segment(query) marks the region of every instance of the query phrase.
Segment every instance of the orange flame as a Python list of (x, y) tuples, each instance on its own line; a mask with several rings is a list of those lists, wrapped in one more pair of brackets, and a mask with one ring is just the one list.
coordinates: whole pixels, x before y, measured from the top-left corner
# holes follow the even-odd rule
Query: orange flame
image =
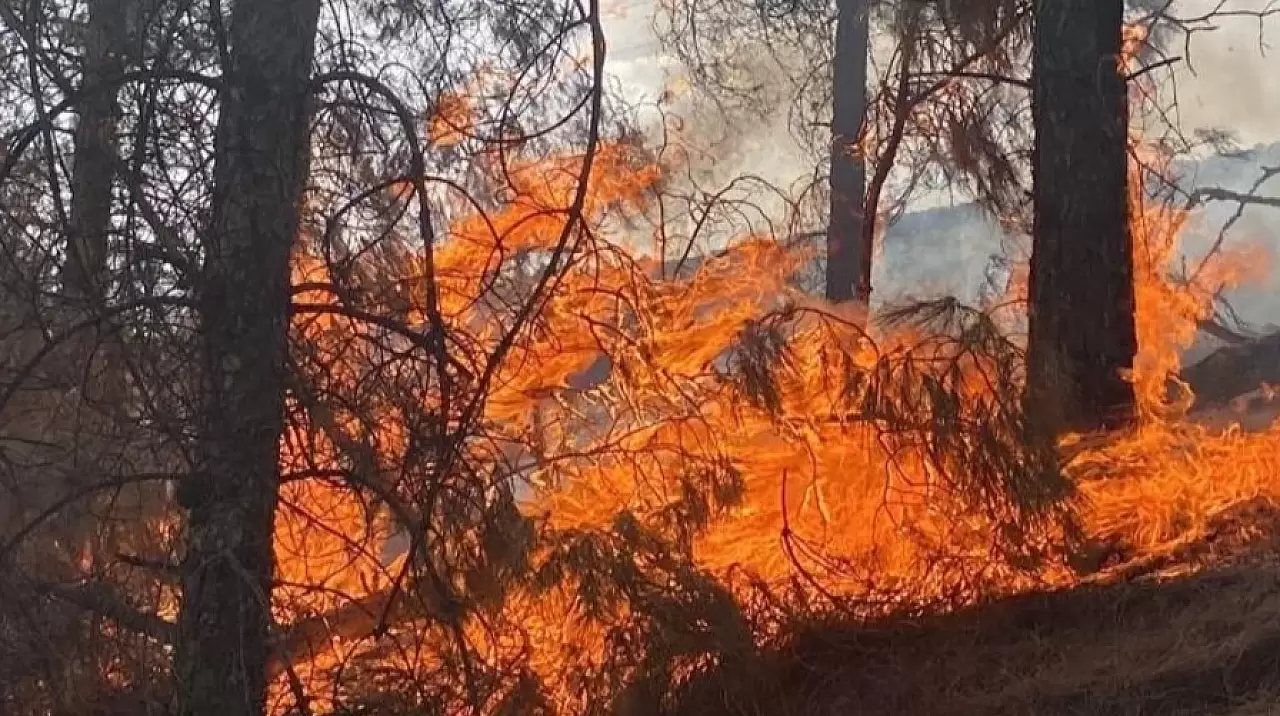
[[(849, 415), (850, 368), (891, 370), (889, 358), (910, 355), (927, 373), (944, 357), (957, 367), (967, 416), (997, 409), (982, 357), (957, 358), (924, 331), (900, 329), (866, 337), (839, 312), (791, 289), (787, 280), (807, 259), (764, 237), (746, 237), (679, 278), (663, 278), (661, 252), (610, 238), (610, 214), (634, 210), (661, 174), (617, 144), (600, 151), (582, 212), (587, 232), (564, 232), (583, 157), (565, 156), (515, 166), (509, 201), (492, 217), (473, 213), (458, 220), (431, 256), (435, 283), (426, 282), (426, 256), (410, 257), (392, 279), (408, 287), (409, 325), (426, 331), (430, 295), (449, 329), (467, 336), (478, 356), (493, 352), (537, 283), (539, 267), (556, 251), (567, 266), (496, 373), (482, 420), (526, 459), (520, 476), (536, 487), (523, 508), (553, 531), (614, 530), (622, 514), (656, 527), (675, 509), (695, 509), (691, 479), (721, 490), (728, 509), (707, 508), (708, 528), (692, 539), (698, 566), (749, 598), (733, 575), (742, 570), (778, 587), (792, 583), (803, 568), (831, 594), (864, 597), (868, 584), (913, 587), (921, 597), (948, 586), (935, 574), (941, 561), (983, 571), (982, 590), (1000, 591), (1074, 578), (1054, 566), (1029, 577), (990, 556), (993, 525), (948, 492), (925, 448), (899, 450), (882, 441), (889, 426), (883, 417)], [(1098, 448), (1082, 450), (1068, 466), (1086, 500), (1083, 519), (1090, 535), (1151, 553), (1192, 539), (1226, 508), (1257, 496), (1280, 499), (1276, 474), (1280, 427), (1255, 435), (1232, 429), (1218, 436), (1187, 421), (1187, 403), (1169, 403), (1166, 383), (1209, 306), (1213, 288), (1242, 279), (1247, 260), (1224, 253), (1191, 287), (1176, 286), (1168, 276), (1185, 213), (1146, 201), (1134, 180), (1133, 209), (1139, 351), (1133, 373), (1141, 404), (1142, 430)], [(333, 592), (361, 598), (385, 588), (392, 572), (381, 555), (391, 533), (389, 517), (373, 514), (341, 485), (312, 480), (287, 485), (276, 533), (281, 579), (311, 586), (277, 592), (278, 617), (287, 623), (337, 608)], [(600, 671), (610, 623), (627, 618), (628, 607), (594, 616), (576, 599), (571, 581), (545, 596), (518, 590), (503, 607), (526, 636), (516, 644), (477, 624), (466, 625), (467, 635), (488, 660), (525, 649), (533, 669), (567, 711), (584, 698), (579, 677)], [(296, 318), (295, 330), (332, 365), (333, 382), (351, 387), (377, 355), (352, 353), (350, 339), (366, 328), (337, 312)], [(339, 451), (315, 420), (298, 424), (285, 441), (285, 465), (336, 465)], [(754, 402), (726, 376), (725, 363), (750, 342), (780, 369)], [(406, 430), (389, 404), (374, 421), (337, 413), (328, 419), (352, 434), (377, 431), (379, 449), (391, 464), (405, 451)], [(357, 647), (338, 644), (303, 667), (318, 684)], [(322, 262), (300, 254), (294, 281), (322, 284), (328, 280)], [(336, 297), (320, 290), (301, 293), (300, 302), (333, 305)], [(417, 654), (420, 664), (439, 664), (439, 656)], [(478, 458), (498, 463), (497, 454), (479, 449)], [(283, 701), (289, 689), (283, 677), (276, 686)], [(786, 316), (785, 336), (770, 332)], [(944, 417), (920, 412), (924, 424)]]

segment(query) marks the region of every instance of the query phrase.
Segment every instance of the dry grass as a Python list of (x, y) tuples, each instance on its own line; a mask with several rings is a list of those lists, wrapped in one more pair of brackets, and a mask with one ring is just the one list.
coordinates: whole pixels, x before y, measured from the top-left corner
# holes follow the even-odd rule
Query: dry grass
[(810, 624), (780, 650), (700, 679), (686, 690), (673, 712), (681, 714), (750, 716), (911, 714), (922, 716), (1005, 714), (1128, 716), (1160, 714), (1280, 714), (1280, 560), (1274, 560), (1279, 510), (1264, 504), (1227, 516), (1200, 542), (1157, 564), (1149, 562), (1118, 566), (1075, 588), (1017, 596), (948, 615), (918, 620), (901, 619), (860, 626), (838, 623)]

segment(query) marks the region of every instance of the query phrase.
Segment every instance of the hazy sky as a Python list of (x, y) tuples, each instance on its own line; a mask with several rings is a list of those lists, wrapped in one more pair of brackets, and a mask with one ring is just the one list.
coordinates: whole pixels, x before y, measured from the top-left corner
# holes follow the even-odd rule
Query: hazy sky
[[(1256, 18), (1232, 18), (1220, 20), (1218, 30), (1196, 35), (1192, 41), (1190, 57), (1192, 68), (1183, 68), (1179, 77), (1179, 90), (1185, 128), (1213, 126), (1235, 129), (1245, 145), (1280, 141), (1280, 54), (1280, 45), (1270, 46), (1272, 41), (1280, 42), (1280, 17), (1273, 16), (1261, 23), (1261, 49), (1259, 35), (1260, 24)], [(1182, 15), (1187, 16), (1206, 12), (1218, 3), (1214, 0), (1182, 0)], [(1231, 4), (1234, 9), (1257, 10), (1267, 6), (1267, 0), (1234, 0)]]
[[(1280, 141), (1280, 57), (1264, 51), (1269, 40), (1280, 42), (1280, 15), (1262, 22), (1262, 49), (1259, 45), (1259, 23), (1256, 18), (1232, 17), (1219, 19), (1216, 30), (1195, 34), (1191, 46), (1192, 67), (1182, 66), (1178, 72), (1183, 128), (1217, 127), (1235, 130), (1244, 146)], [(650, 26), (653, 9), (652, 0), (615, 0), (607, 3), (609, 16), (606, 27), (609, 41), (609, 69), (617, 79), (625, 84), (633, 97), (656, 98), (663, 88), (665, 69), (675, 65), (662, 55)], [(1221, 0), (1180, 0), (1178, 14), (1185, 17), (1200, 15), (1215, 7)], [(1228, 0), (1230, 10), (1257, 10), (1276, 0)], [(785, 124), (765, 122), (758, 126), (761, 133), (786, 132)], [(788, 141), (783, 137), (759, 137), (767, 145)]]
[[(1183, 63), (1176, 72), (1183, 131), (1209, 127), (1233, 130), (1244, 147), (1280, 142), (1280, 58), (1271, 56), (1266, 42), (1275, 39), (1280, 54), (1280, 17), (1269, 18), (1260, 28), (1257, 18), (1237, 17), (1218, 20), (1216, 30), (1194, 34), (1190, 49), (1191, 68)], [(949, 225), (920, 240), (930, 242), (928, 252), (909, 242), (885, 240), (885, 255), (877, 263), (877, 291), (884, 293), (930, 286), (941, 291), (962, 293), (974, 288), (991, 253), (1000, 250), (997, 230), (976, 219), (962, 226)], [(650, 26), (654, 0), (611, 0), (613, 12), (606, 24), (610, 50), (609, 69), (633, 101), (653, 101), (664, 89), (664, 70), (678, 71), (674, 62), (661, 56)], [(730, 144), (718, 148), (715, 175), (723, 181), (744, 172), (760, 175), (784, 185), (814, 168), (799, 152), (789, 134), (784, 112), (778, 116), (734, 129)], [(1280, 322), (1280, 274), (1279, 270), (1268, 280), (1244, 290), (1236, 305), (1249, 320), (1265, 323)], [(1269, 247), (1275, 266), (1280, 266), (1280, 238), (1276, 232), (1278, 212), (1253, 208), (1244, 217), (1252, 227), (1235, 232)], [(1257, 176), (1257, 166), (1231, 164), (1228, 174), (1204, 179), (1243, 191)], [(1178, 14), (1184, 17), (1202, 15), (1221, 0), (1181, 0)], [(1258, 10), (1269, 0), (1229, 0), (1231, 10)], [(925, 198), (920, 205), (951, 202), (941, 196)], [(1266, 161), (1274, 163), (1280, 151), (1268, 153)], [(1184, 54), (1181, 45), (1169, 53)], [(1208, 224), (1221, 225), (1221, 216)], [(1280, 194), (1279, 186), (1268, 191)]]

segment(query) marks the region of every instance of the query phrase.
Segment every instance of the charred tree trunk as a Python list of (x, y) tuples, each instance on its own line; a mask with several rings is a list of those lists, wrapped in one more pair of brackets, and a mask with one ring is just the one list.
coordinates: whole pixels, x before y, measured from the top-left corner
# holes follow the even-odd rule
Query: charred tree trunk
[(108, 85), (123, 73), (128, 49), (127, 14), (131, 9), (129, 0), (97, 0), (90, 4), (85, 36), (81, 91), (83, 96), (78, 106), (78, 119), (74, 136), (75, 150), (71, 184), (71, 200), (68, 251), (65, 273), (65, 289), (69, 297), (78, 301), (92, 301), (100, 298), (105, 274), (112, 207), (112, 193), (117, 161), (117, 129), (121, 118), (117, 87)]
[(830, 213), (827, 240), (826, 297), (833, 302), (859, 301), (865, 303), (869, 302), (873, 243), (865, 239), (874, 234), (865, 230), (866, 166), (857, 145), (867, 104), (866, 84), (869, 47), (869, 18), (866, 0), (840, 0), (837, 4), (837, 21), (833, 75), (833, 109), (830, 181)]
[(1131, 417), (1135, 393), (1121, 372), (1131, 367), (1136, 350), (1134, 275), (1127, 192), (1128, 99), (1120, 64), (1124, 0), (1037, 0), (1035, 4), (1035, 41), (1033, 67), (1033, 111), (1036, 134), (1033, 162), (1035, 223), (1029, 292), (1028, 381), (1030, 405), (1056, 430), (1086, 431), (1111, 427)]
[(321, 0), (237, 0), (228, 22), (229, 49), (216, 140), (214, 191), (204, 267), (198, 288), (206, 382), (198, 445), (199, 471), (181, 484), (179, 498), (189, 512), (176, 664), (179, 715), (184, 716), (261, 716), (264, 707), (273, 568), (272, 528), (279, 487), (278, 444), (283, 428), (283, 392), (289, 307), (289, 260), (299, 221), (299, 206), (306, 179), (310, 107), (310, 79)]

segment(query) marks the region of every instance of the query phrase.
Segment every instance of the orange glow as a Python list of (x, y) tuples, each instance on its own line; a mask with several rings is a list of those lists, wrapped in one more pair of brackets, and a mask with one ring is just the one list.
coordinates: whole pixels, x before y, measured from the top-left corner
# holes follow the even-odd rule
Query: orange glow
[[(555, 252), (565, 267), (496, 371), (480, 417), (488, 436), (527, 459), (520, 476), (532, 485), (522, 508), (553, 533), (612, 531), (627, 520), (676, 538), (671, 515), (683, 509), (708, 521), (691, 539), (697, 564), (748, 603), (752, 592), (734, 575), (745, 571), (770, 586), (854, 598), (868, 596), (868, 584), (922, 598), (949, 596), (961, 588), (965, 599), (1076, 579), (1054, 563), (1029, 571), (999, 560), (993, 546), (1005, 531), (1023, 527), (1009, 507), (994, 499), (985, 512), (966, 501), (941, 473), (968, 469), (939, 457), (931, 444), (887, 437), (953, 423), (964, 430), (959, 449), (978, 441), (984, 421), (1004, 410), (999, 359), (966, 351), (923, 328), (894, 328), (863, 335), (842, 308), (829, 307), (789, 286), (788, 279), (810, 258), (762, 236), (742, 237), (682, 277), (663, 279), (657, 250), (618, 233), (609, 220), (640, 208), (661, 172), (619, 144), (599, 152), (583, 209), (585, 231), (564, 232), (582, 157), (558, 156), (512, 167), (512, 194), (499, 212), (458, 219), (431, 255), (408, 255), (386, 279), (408, 288), (407, 326), (426, 335), (432, 305), (450, 331), (467, 337), (469, 368), (478, 376), (533, 293), (542, 264)], [(1076, 454), (1067, 468), (1084, 498), (1082, 519), (1090, 537), (1119, 541), (1138, 554), (1161, 552), (1195, 537), (1223, 510), (1256, 496), (1280, 500), (1276, 471), (1280, 431), (1211, 433), (1188, 420), (1189, 399), (1169, 401), (1166, 384), (1216, 288), (1247, 278), (1241, 255), (1224, 254), (1190, 287), (1174, 286), (1168, 275), (1178, 232), (1189, 217), (1165, 206), (1149, 204), (1135, 188), (1133, 206), (1139, 352), (1133, 372), (1141, 407), (1140, 430)], [(319, 479), (286, 485), (276, 541), (282, 587), (275, 596), (279, 620), (291, 624), (386, 590), (404, 560), (383, 564), (392, 521), (386, 510), (366, 507), (349, 488)], [(523, 653), (566, 713), (585, 698), (577, 677), (600, 670), (610, 628), (629, 617), (629, 605), (594, 614), (575, 596), (570, 578), (546, 595), (518, 589), (502, 606), (502, 621), (524, 636), (476, 622), (463, 626), (476, 649), (495, 664)], [(378, 463), (391, 467), (406, 459), (408, 432), (400, 407), (374, 400), (371, 415), (334, 413), (327, 433), (311, 411), (287, 435), (282, 458), (289, 469), (338, 467), (333, 435), (375, 436)], [(323, 358), (334, 386), (351, 390), (380, 355), (355, 339), (370, 328), (355, 319), (320, 313), (296, 317), (294, 331)], [(294, 667), (317, 692), (360, 646), (344, 641)], [(329, 273), (315, 256), (298, 255), (294, 281), (325, 284)], [(444, 657), (407, 648), (381, 652), (399, 665), (437, 666)], [(500, 471), (498, 449), (478, 440), (467, 455)], [(769, 380), (743, 365), (744, 344), (776, 369)], [(955, 407), (926, 399), (949, 379), (963, 399)], [(877, 400), (858, 378), (872, 375), (900, 388)], [(336, 305), (336, 296), (319, 289), (299, 294), (298, 303)], [(441, 625), (417, 624), (431, 646), (448, 648)], [(1055, 541), (1052, 524), (1042, 523), (1029, 541)], [(278, 701), (288, 703), (289, 683), (282, 675), (275, 684)]]
[[(1214, 520), (1257, 499), (1270, 504), (1280, 500), (1280, 464), (1275, 457), (1280, 446), (1280, 424), (1258, 431), (1246, 431), (1237, 423), (1220, 430), (1201, 424), (1189, 413), (1195, 398), (1188, 386), (1178, 384), (1171, 397), (1168, 381), (1180, 370), (1179, 355), (1194, 340), (1199, 322), (1211, 317), (1214, 292), (1263, 278), (1270, 269), (1268, 257), (1257, 246), (1230, 242), (1209, 258), (1188, 282), (1174, 282), (1170, 276), (1178, 257), (1175, 252), (1178, 235), (1195, 218), (1176, 208), (1147, 200), (1142, 191), (1145, 176), (1138, 166), (1160, 173), (1168, 172), (1168, 159), (1134, 138), (1131, 182), (1131, 226), (1134, 238), (1138, 343), (1133, 375), (1142, 419), (1138, 430), (1105, 446), (1081, 452), (1070, 465), (1089, 507), (1084, 513), (1087, 531), (1099, 541), (1122, 545), (1130, 557), (1169, 555), (1205, 536)], [(1136, 51), (1146, 34), (1142, 28), (1129, 28), (1125, 35), (1127, 67), (1133, 69)], [(1150, 88), (1134, 87), (1135, 102)]]

